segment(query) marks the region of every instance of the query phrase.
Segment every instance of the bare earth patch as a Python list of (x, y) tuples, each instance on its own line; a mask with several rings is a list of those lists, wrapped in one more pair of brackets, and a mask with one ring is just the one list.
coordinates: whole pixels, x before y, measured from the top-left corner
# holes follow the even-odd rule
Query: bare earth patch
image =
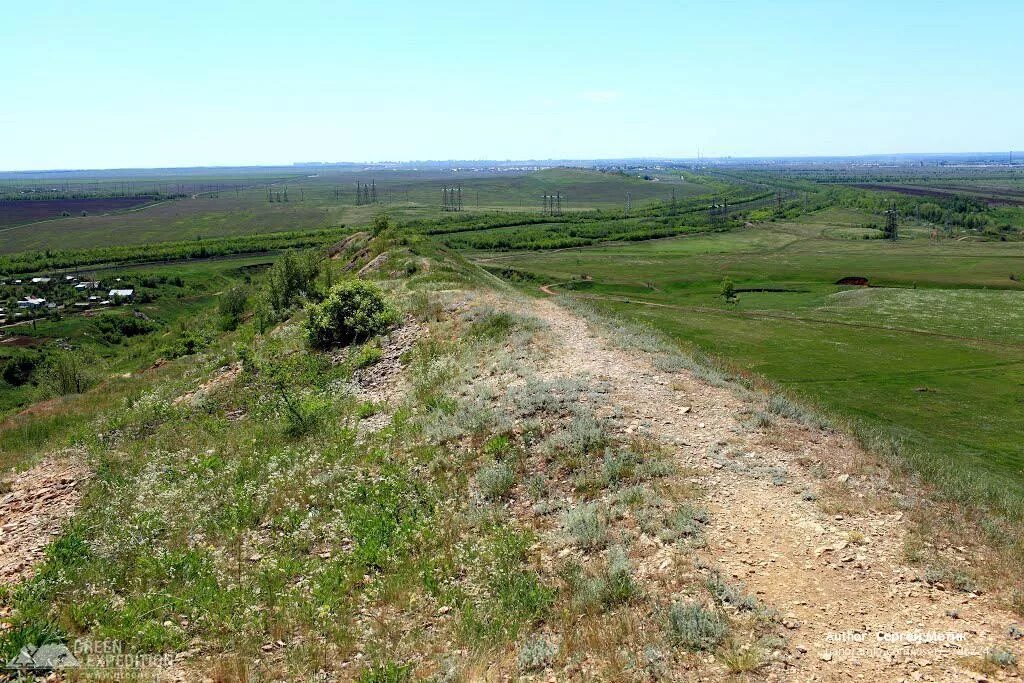
[(70, 518), (80, 501), (84, 485), (90, 474), (77, 453), (66, 453), (43, 461), (26, 471), (14, 476), (7, 484), (10, 490), (0, 496), (0, 583), (14, 583), (29, 576), (49, 543), (59, 532), (63, 524)]
[(194, 390), (186, 393), (174, 399), (173, 405), (178, 406), (184, 404), (188, 404), (193, 405), (219, 388), (227, 385), (233, 382), (238, 377), (242, 370), (242, 366), (241, 362), (236, 362), (219, 369), (215, 375)]
[(359, 426), (361, 431), (377, 431), (389, 422), (393, 409), (405, 394), (408, 386), (403, 377), (403, 356), (410, 351), (423, 332), (422, 326), (412, 318), (407, 318), (402, 325), (387, 335), (381, 343), (381, 357), (376, 363), (358, 370), (353, 374), (352, 383), (357, 397), (361, 400), (387, 404), (389, 408), (364, 419)]

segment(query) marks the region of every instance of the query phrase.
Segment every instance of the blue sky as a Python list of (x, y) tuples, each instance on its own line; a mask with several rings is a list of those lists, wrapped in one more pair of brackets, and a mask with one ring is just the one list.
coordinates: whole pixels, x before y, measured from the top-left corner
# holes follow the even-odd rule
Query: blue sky
[(628, 156), (705, 156), (796, 155), (1024, 149), (1023, 2), (832, 1), (800, 2), (517, 2), (513, 3), (337, 2), (115, 2), (39, 2), (8, 7), (0, 24), (0, 63), (4, 64), (0, 127), (0, 169), (78, 168), (289, 163), (295, 161), (520, 158), (600, 158)]

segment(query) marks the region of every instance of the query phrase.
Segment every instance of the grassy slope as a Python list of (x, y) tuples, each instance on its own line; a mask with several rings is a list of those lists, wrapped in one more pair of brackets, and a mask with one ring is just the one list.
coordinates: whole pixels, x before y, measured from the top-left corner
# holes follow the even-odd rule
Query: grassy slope
[[(213, 660), (194, 659), (189, 665), (221, 680), (247, 680), (243, 670), (260, 670), (272, 679), (307, 680), (318, 671), (360, 659), (340, 676), (402, 673), (398, 662), (414, 659), (442, 660), (453, 642), (479, 653), (500, 651), (523, 630), (550, 613), (556, 586), (542, 580), (526, 560), (534, 536), (502, 522), (498, 507), (491, 514), (463, 510), (471, 472), (483, 458), (517, 462), (522, 446), (494, 433), (498, 416), (459, 396), (479, 359), (492, 359), (511, 334), (531, 335), (525, 321), (486, 312), (438, 321), (439, 304), (428, 292), (440, 286), (472, 284), (464, 272), (436, 266), (416, 279), (421, 295), (400, 299), (433, 328), (407, 356), (412, 404), (397, 411), (381, 432), (357, 438), (356, 424), (380, 408), (353, 397), (346, 382), (371, 353), (355, 352), (343, 363), (305, 349), (300, 326), (289, 323), (262, 337), (248, 328), (226, 336), (203, 354), (178, 360), (156, 371), (67, 402), (46, 446), (38, 444), (25, 455), (69, 442), (85, 452), (98, 473), (80, 512), (52, 549), (36, 578), (0, 594), (0, 607), (15, 626), (0, 635), (0, 650), (5, 658), (26, 643), (80, 636), (117, 640), (129, 653), (177, 652), (196, 645)], [(245, 368), (240, 380), (200, 402), (173, 401), (243, 355)], [(452, 613), (428, 633), (407, 629), (441, 610)], [(287, 653), (273, 642), (287, 640)]]
[[(184, 331), (200, 327), (216, 304), (219, 294), (230, 287), (241, 284), (272, 259), (267, 256), (244, 256), (235, 258), (191, 262), (180, 264), (131, 267), (103, 272), (104, 281), (110, 283), (116, 278), (122, 278), (126, 286), (136, 287), (144, 277), (181, 277), (182, 286), (165, 283), (154, 288), (138, 289), (139, 293), (147, 292), (155, 299), (151, 302), (128, 305), (102, 310), (96, 309), (84, 314), (67, 310), (59, 320), (38, 319), (34, 328), (30, 323), (6, 328), (7, 335), (34, 339), (32, 350), (43, 350), (69, 343), (86, 354), (95, 373), (105, 376), (134, 371), (146, 367), (162, 355)], [(137, 311), (149, 317), (160, 329), (148, 334), (111, 343), (100, 338), (95, 331), (96, 316), (108, 315), (130, 317)], [(39, 390), (32, 383), (13, 388), (0, 379), (0, 417), (39, 399)], [(12, 355), (24, 352), (13, 345), (0, 345), (0, 366)]]
[[(77, 516), (50, 550), (36, 577), (20, 586), (0, 591), (0, 608), (14, 627), (0, 635), (0, 655), (43, 637), (112, 639), (131, 653), (190, 652), (183, 665), (191, 678), (209, 675), (216, 680), (308, 680), (324, 671), (334, 677), (402, 681), (416, 663), (415, 676), (458, 674), (472, 681), (497, 666), (515, 672), (557, 655), (601, 661), (600, 676), (615, 680), (633, 669), (626, 656), (641, 646), (675, 671), (711, 666), (721, 679), (726, 667), (699, 650), (720, 645), (686, 645), (687, 622), (675, 627), (667, 598), (645, 593), (603, 514), (690, 550), (701, 545), (700, 489), (675, 479), (659, 447), (642, 439), (617, 442), (593, 409), (602, 392), (575, 377), (547, 381), (525, 374), (523, 359), (549, 342), (537, 321), (469, 305), (473, 288), (503, 284), (465, 266), (456, 254), (388, 287), (427, 330), (402, 358), (410, 393), (378, 433), (358, 433), (359, 420), (380, 409), (353, 396), (348, 382), (357, 367), (376, 358), (368, 347), (338, 358), (305, 349), (298, 316), (262, 336), (248, 327), (224, 336), (206, 351), (61, 405), (64, 435), (28, 450), (29, 457), (72, 441), (96, 469), (95, 479)], [(761, 650), (777, 648), (778, 617), (722, 577), (696, 570), (673, 572), (686, 579), (685, 595), (712, 606), (697, 616), (720, 619), (736, 637), (715, 653), (719, 660), (738, 655), (741, 639), (755, 652), (750, 668), (762, 666)], [(536, 529), (522, 523), (517, 509), (578, 497), (591, 503), (552, 517), (561, 541), (578, 549), (582, 559), (551, 562)], [(243, 368), (237, 380), (195, 401), (175, 401), (238, 360)], [(393, 260), (424, 257), (415, 245)], [(552, 649), (551, 632), (565, 634), (561, 645)], [(731, 604), (741, 599), (748, 605), (742, 615)], [(514, 486), (516, 505), (505, 504)]]
[[(1024, 254), (1021, 244), (945, 242), (937, 246), (918, 238), (897, 244), (836, 238), (835, 232), (878, 219), (850, 211), (835, 211), (729, 234), (535, 254), (499, 255), (489, 265), (523, 269), (557, 283), (590, 275), (595, 281), (578, 285), (579, 295), (618, 298), (669, 305), (661, 308), (605, 299), (601, 306), (644, 320), (684, 341), (719, 356), (732, 366), (767, 377), (812, 402), (877, 427), (895, 430), (941, 461), (970, 472), (976, 466), (1007, 477), (1020, 496), (1024, 491), (1024, 456), (1019, 439), (1019, 425), (1024, 422), (1024, 321), (1019, 313), (1024, 297), (1024, 288), (1007, 277)], [(739, 288), (783, 288), (794, 292), (741, 293), (737, 306), (727, 306), (719, 296), (719, 281), (728, 274)], [(847, 292), (832, 283), (849, 275), (868, 276), (874, 284), (906, 288)]]

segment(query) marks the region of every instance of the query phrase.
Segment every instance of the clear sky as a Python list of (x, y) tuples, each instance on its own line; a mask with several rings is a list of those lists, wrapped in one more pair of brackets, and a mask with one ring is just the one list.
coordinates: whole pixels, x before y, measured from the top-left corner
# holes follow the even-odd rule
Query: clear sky
[(795, 155), (1024, 150), (1024, 1), (940, 2), (908, 0), (807, 1), (511, 2), (265, 2), (42, 0), (7, 5), (0, 21), (0, 169), (262, 164), (302, 161), (519, 158), (693, 157), (699, 147), (706, 156)]

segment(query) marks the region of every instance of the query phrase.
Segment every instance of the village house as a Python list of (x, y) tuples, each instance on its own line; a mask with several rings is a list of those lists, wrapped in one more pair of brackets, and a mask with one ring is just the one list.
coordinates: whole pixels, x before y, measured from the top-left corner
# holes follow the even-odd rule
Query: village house
[(30, 296), (29, 296), (24, 299), (17, 302), (18, 308), (31, 309), (35, 309), (41, 307), (46, 303), (46, 299)]
[(134, 295), (134, 289), (111, 289), (108, 294), (109, 299), (131, 299)]

